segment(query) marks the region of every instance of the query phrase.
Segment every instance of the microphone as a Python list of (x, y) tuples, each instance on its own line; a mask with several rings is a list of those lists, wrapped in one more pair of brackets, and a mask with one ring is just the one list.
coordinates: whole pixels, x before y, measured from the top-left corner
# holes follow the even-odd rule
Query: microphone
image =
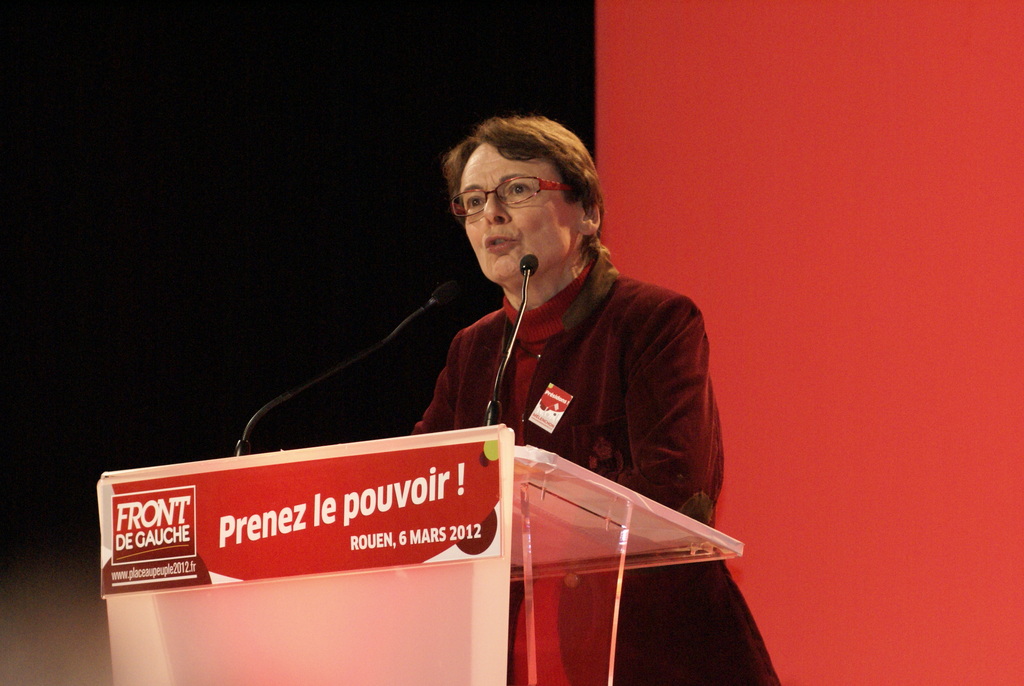
[(527, 254), (520, 260), (520, 270), (524, 277), (529, 277), (536, 271), (539, 265), (538, 258), (532, 254)]
[(492, 426), (498, 423), (501, 413), (501, 404), (499, 398), (505, 369), (511, 355), (512, 347), (516, 338), (527, 305), (528, 287), (530, 277), (537, 269), (539, 264), (537, 256), (529, 253), (521, 258), (519, 268), (524, 278), (522, 288), (521, 304), (515, 321), (511, 336), (506, 339), (501, 360), (495, 380), (491, 399), (487, 405), (484, 426)]
[(403, 320), (388, 336), (346, 360), (325, 371), (318, 376), (280, 395), (264, 405), (251, 417), (244, 430), (241, 438), (236, 445), (235, 456), (248, 455), (251, 447), (249, 439), (258, 421), (271, 410), (302, 392), (339, 372), (352, 364), (365, 358), (391, 341), (410, 323), (432, 307), (444, 305), (454, 299), (459, 293), (459, 285), (454, 281), (448, 281), (434, 290), (428, 301)]

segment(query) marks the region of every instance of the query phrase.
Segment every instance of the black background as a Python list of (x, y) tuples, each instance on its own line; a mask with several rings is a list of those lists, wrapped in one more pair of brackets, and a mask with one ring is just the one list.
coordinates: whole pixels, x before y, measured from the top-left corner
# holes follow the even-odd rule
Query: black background
[(462, 296), (419, 320), (388, 348), (268, 414), (253, 434), (254, 453), (407, 434), (426, 406), (452, 334), (500, 304), (500, 290), (482, 278), (460, 227), (448, 216), (438, 157), (487, 115), (540, 112), (565, 123), (594, 147), (593, 7), (591, 3), (356, 3), (350, 6), (145, 4), (138, 8), (100, 5), (13, 5), (2, 11), (4, 295), (7, 381), (3, 459), (3, 560), (0, 567), (0, 681), (24, 680), (109, 679), (109, 658), (86, 675), (73, 659), (55, 659), (47, 652), (74, 653), (74, 640), (103, 653), (106, 629), (98, 583), (99, 543), (95, 486), (101, 472), (222, 457), (231, 454), (247, 420), (264, 402), (380, 339), (449, 279), (460, 281)]

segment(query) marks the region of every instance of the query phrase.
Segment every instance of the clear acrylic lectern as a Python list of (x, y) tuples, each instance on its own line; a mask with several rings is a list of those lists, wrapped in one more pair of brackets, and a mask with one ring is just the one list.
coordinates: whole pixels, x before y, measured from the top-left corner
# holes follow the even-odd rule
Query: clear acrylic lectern
[[(231, 458), (103, 474), (98, 486), (101, 533), (101, 580), (107, 605), (115, 683), (120, 686), (305, 684), (496, 686), (507, 684), (511, 631), (525, 682), (535, 682), (538, 662), (567, 654), (585, 654), (602, 684), (612, 684), (615, 630), (624, 569), (735, 557), (743, 552), (739, 542), (553, 454), (515, 446), (512, 431), (502, 426)], [(552, 587), (588, 582), (596, 591), (602, 626), (575, 645), (573, 635), (559, 635), (546, 606)]]

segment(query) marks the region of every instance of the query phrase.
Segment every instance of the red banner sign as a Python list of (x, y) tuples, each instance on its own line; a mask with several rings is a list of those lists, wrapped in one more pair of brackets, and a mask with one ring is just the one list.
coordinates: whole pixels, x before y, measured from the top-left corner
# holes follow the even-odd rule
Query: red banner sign
[(407, 565), (444, 560), (501, 555), (497, 507), (500, 487), (497, 440), (252, 466), (241, 466), (191, 474), (112, 483), (101, 491), (101, 510), (104, 514), (103, 593), (107, 594)]

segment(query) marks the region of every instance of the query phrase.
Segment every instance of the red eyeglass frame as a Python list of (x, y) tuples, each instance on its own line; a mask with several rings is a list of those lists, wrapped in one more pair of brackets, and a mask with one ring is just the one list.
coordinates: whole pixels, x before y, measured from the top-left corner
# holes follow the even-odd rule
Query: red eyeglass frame
[[(473, 216), (482, 212), (486, 204), (487, 198), (491, 193), (496, 193), (497, 189), (514, 181), (522, 179), (536, 179), (539, 183), (539, 187), (535, 193), (514, 203), (506, 203), (500, 196), (496, 196), (503, 205), (513, 206), (526, 201), (536, 196), (540, 191), (551, 190), (557, 190), (568, 191), (573, 189), (570, 185), (532, 176), (518, 176), (507, 179), (499, 184), (493, 189), (485, 191), (478, 189), (468, 190), (453, 196), (449, 203), (449, 208), (453, 215), (460, 219)], [(462, 207), (456, 205), (456, 199), (468, 193), (477, 193), (483, 191), (485, 198), (484, 203), (477, 212), (467, 213), (460, 213), (456, 211), (456, 207)]]

